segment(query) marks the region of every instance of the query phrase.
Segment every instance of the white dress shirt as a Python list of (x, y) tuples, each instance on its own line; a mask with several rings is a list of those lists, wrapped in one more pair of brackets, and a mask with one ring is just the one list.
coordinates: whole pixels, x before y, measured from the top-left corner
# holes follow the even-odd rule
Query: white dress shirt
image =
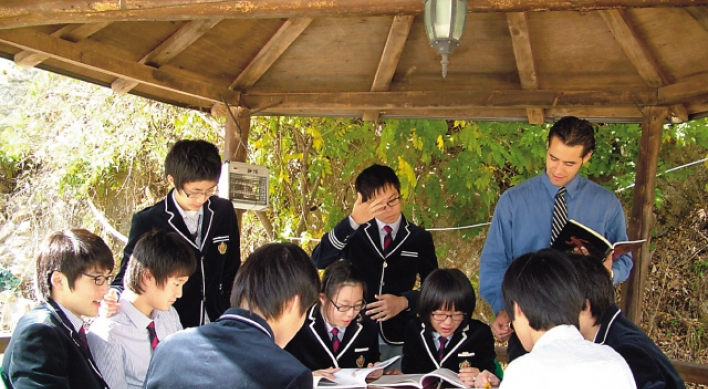
[(95, 361), (109, 386), (112, 389), (142, 388), (153, 352), (147, 327), (154, 320), (158, 340), (164, 340), (168, 336), (182, 329), (177, 312), (172, 306), (169, 311), (162, 311), (154, 310), (151, 319), (138, 310), (129, 300), (130, 295), (135, 293), (127, 289), (121, 296), (119, 309), (115, 315), (109, 318), (99, 317), (93, 322), (87, 335), (90, 348)]
[(500, 389), (610, 389), (637, 389), (632, 373), (623, 357), (608, 346), (593, 343), (584, 339), (576, 327), (569, 325), (560, 325), (549, 330), (537, 341), (531, 352), (516, 359), (509, 364), (504, 373), (504, 378), (501, 383)]

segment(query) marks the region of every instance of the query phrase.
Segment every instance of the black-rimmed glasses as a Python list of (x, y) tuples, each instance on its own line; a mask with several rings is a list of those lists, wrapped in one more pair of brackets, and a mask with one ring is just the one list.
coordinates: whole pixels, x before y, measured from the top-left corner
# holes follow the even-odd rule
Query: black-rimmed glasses
[(453, 322), (460, 322), (464, 319), (465, 315), (465, 313), (456, 313), (450, 314), (442, 313), (438, 313), (432, 312), (431, 316), (435, 321), (440, 322), (446, 321), (448, 317), (452, 319)]
[(97, 276), (89, 274), (83, 273), (82, 274), (82, 275), (87, 277), (93, 279), (95, 285), (100, 286), (104, 285), (107, 281), (109, 283), (115, 278), (112, 276), (103, 276), (101, 275)]
[(389, 207), (393, 207), (397, 206), (400, 203), (401, 197), (400, 195), (396, 197), (387, 201), (386, 206)]
[(186, 190), (185, 188), (181, 188), (187, 198), (198, 198), (205, 197), (207, 198), (213, 195), (216, 189), (216, 186), (215, 186), (208, 189), (204, 192), (195, 192), (191, 193)]
[(354, 305), (340, 305), (338, 306), (335, 302), (330, 299), (330, 301), (334, 307), (338, 312), (348, 312), (351, 310), (353, 310), (357, 312), (361, 311), (365, 308), (366, 304), (365, 300), (358, 304)]

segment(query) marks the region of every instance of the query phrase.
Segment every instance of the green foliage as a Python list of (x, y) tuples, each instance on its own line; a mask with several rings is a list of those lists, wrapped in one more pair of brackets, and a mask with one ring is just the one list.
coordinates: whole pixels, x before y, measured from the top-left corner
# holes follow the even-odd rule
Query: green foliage
[(4, 268), (0, 267), (0, 291), (11, 290), (16, 290), (20, 286), (21, 280), (13, 275), (9, 270)]

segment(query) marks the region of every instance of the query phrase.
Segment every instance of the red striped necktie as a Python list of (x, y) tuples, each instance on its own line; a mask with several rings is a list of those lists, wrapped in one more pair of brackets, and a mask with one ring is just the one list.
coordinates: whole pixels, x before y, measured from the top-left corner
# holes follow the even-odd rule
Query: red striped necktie
[(155, 350), (155, 349), (159, 343), (159, 340), (157, 336), (155, 326), (155, 322), (151, 321), (147, 328), (148, 331), (152, 349)]
[(383, 245), (384, 253), (387, 253), (392, 242), (392, 234), (391, 236), (392, 228), (387, 225), (382, 228), (386, 231), (386, 235), (384, 237), (384, 241)]
[(335, 353), (337, 352), (341, 342), (338, 336), (339, 332), (338, 328), (334, 327), (331, 331), (332, 335), (332, 344), (333, 350)]

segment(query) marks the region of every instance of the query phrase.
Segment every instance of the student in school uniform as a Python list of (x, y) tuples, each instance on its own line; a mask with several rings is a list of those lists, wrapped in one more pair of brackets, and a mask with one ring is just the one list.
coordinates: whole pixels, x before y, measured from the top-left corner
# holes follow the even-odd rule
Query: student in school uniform
[[(239, 229), (233, 206), (230, 201), (213, 196), (221, 171), (221, 160), (215, 145), (202, 140), (180, 140), (172, 147), (165, 159), (165, 177), (173, 188), (162, 201), (133, 215), (131, 227), (120, 269), (111, 287), (123, 291), (123, 282), (129, 259), (138, 240), (147, 232), (157, 229), (177, 232), (191, 248), (198, 262), (197, 270), (184, 285), (183, 297), (173, 303), (184, 328), (201, 325), (215, 320), (229, 308), (229, 298), (234, 278), (241, 263)], [(117, 311), (117, 301), (107, 298), (104, 305), (108, 317)]]
[(499, 385), (499, 379), (489, 372), (496, 371), (494, 341), (490, 326), (472, 318), (476, 303), (476, 296), (468, 278), (459, 269), (438, 269), (429, 274), (422, 286), (417, 305), (418, 313), (416, 319), (411, 320), (407, 328), (403, 349), (402, 370), (403, 374), (424, 374), (443, 367), (458, 373), (458, 377), (468, 385), (475, 386), (477, 377), (482, 371), (493, 386)]
[(114, 263), (112, 252), (101, 238), (83, 228), (51, 233), (42, 243), (36, 263), (36, 284), (43, 303), (20, 319), (4, 354), (2, 366), (2, 379), (9, 388), (55, 388), (102, 389), (109, 388), (91, 356), (84, 331), (82, 316), (97, 316), (100, 302), (107, 292)]
[(292, 354), (306, 366), (314, 371), (331, 368), (356, 368), (369, 367), (379, 361), (378, 332), (374, 322), (359, 313), (367, 306), (364, 298), (366, 290), (365, 280), (360, 271), (350, 262), (340, 260), (328, 266), (324, 273), (318, 303), (309, 308), (304, 325), (285, 349)]
[(99, 317), (91, 324), (88, 339), (92, 354), (111, 389), (142, 388), (148, 365), (155, 349), (161, 340), (182, 329), (177, 312), (172, 305), (182, 294), (183, 286), (196, 269), (196, 260), (190, 248), (178, 234), (163, 230), (156, 230), (144, 234), (136, 245), (128, 265), (125, 281), (126, 290), (122, 293), (117, 314), (109, 318)]

